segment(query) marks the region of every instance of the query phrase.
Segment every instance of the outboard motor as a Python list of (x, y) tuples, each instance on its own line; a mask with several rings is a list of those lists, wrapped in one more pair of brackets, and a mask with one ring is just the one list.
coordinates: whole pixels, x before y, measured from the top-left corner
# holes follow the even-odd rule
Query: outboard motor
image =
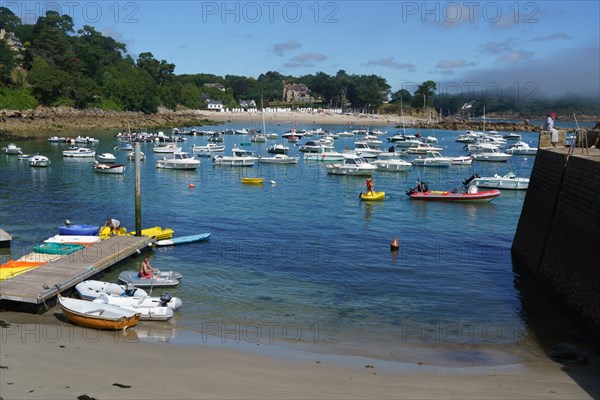
[(477, 174), (473, 174), (471, 177), (465, 180), (463, 180), (462, 184), (465, 186), (467, 186), (475, 179), (479, 178), (480, 176)]
[(133, 297), (137, 288), (131, 283), (127, 283), (126, 289), (124, 293), (125, 293), (125, 295), (129, 297)]
[(168, 292), (164, 292), (159, 298), (161, 307), (167, 307), (168, 303), (172, 300), (172, 296)]

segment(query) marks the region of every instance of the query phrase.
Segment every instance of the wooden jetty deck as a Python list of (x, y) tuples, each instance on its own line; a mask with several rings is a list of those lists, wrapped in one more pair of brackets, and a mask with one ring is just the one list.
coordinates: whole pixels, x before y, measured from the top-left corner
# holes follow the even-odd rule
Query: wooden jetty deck
[(74, 253), (63, 257), (8, 280), (0, 283), (0, 301), (6, 301), (20, 303), (26, 306), (40, 306), (64, 291), (69, 290), (81, 281), (91, 278), (121, 261), (145, 248), (156, 240), (145, 236), (138, 237), (134, 236), (114, 236), (85, 248)]

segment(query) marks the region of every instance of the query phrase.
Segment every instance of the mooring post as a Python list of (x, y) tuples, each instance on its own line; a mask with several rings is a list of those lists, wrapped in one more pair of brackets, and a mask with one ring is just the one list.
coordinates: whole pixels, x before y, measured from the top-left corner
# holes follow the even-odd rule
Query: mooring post
[(141, 236), (142, 226), (141, 203), (141, 163), (140, 142), (135, 142), (134, 145), (135, 182), (135, 227), (136, 231), (135, 236)]

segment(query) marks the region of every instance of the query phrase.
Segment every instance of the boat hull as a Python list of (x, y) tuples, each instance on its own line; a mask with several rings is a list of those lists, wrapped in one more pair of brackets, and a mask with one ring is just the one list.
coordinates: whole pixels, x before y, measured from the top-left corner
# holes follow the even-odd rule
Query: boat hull
[(63, 226), (59, 227), (59, 235), (85, 236), (94, 236), (99, 234), (100, 227), (96, 226), (86, 225), (72, 225), (68, 226)]
[(481, 191), (477, 193), (453, 193), (450, 191), (433, 191), (409, 193), (410, 199), (416, 200), (446, 202), (471, 203), (482, 203), (489, 202), (500, 195), (500, 190), (489, 190), (487, 191)]
[(264, 181), (264, 178), (242, 178), (242, 182), (243, 184), (258, 185), (262, 185)]
[(173, 277), (171, 278), (162, 277), (154, 278), (139, 278), (136, 271), (124, 271), (119, 274), (118, 280), (124, 283), (131, 283), (135, 286), (144, 288), (151, 287), (174, 287), (180, 284), (179, 280)]
[(360, 198), (363, 201), (377, 201), (384, 200), (385, 196), (385, 192), (369, 192), (365, 193), (361, 193)]
[(59, 305), (64, 315), (68, 320), (77, 325), (88, 328), (104, 330), (123, 330), (129, 327), (135, 326), (140, 320), (141, 314), (110, 305), (94, 303), (82, 300), (63, 298), (60, 294), (58, 298)]
[(210, 237), (211, 233), (202, 233), (202, 234), (186, 236), (177, 238), (162, 240), (156, 242), (155, 244), (158, 246), (170, 246), (195, 242), (207, 240)]

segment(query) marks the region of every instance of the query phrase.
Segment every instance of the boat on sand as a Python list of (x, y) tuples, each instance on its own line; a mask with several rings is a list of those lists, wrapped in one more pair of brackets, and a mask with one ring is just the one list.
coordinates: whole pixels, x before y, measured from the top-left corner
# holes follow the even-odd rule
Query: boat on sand
[(141, 313), (108, 304), (96, 303), (78, 299), (66, 298), (58, 295), (58, 303), (65, 317), (71, 322), (77, 325), (88, 328), (107, 330), (124, 330), (129, 327), (135, 326), (140, 321)]

